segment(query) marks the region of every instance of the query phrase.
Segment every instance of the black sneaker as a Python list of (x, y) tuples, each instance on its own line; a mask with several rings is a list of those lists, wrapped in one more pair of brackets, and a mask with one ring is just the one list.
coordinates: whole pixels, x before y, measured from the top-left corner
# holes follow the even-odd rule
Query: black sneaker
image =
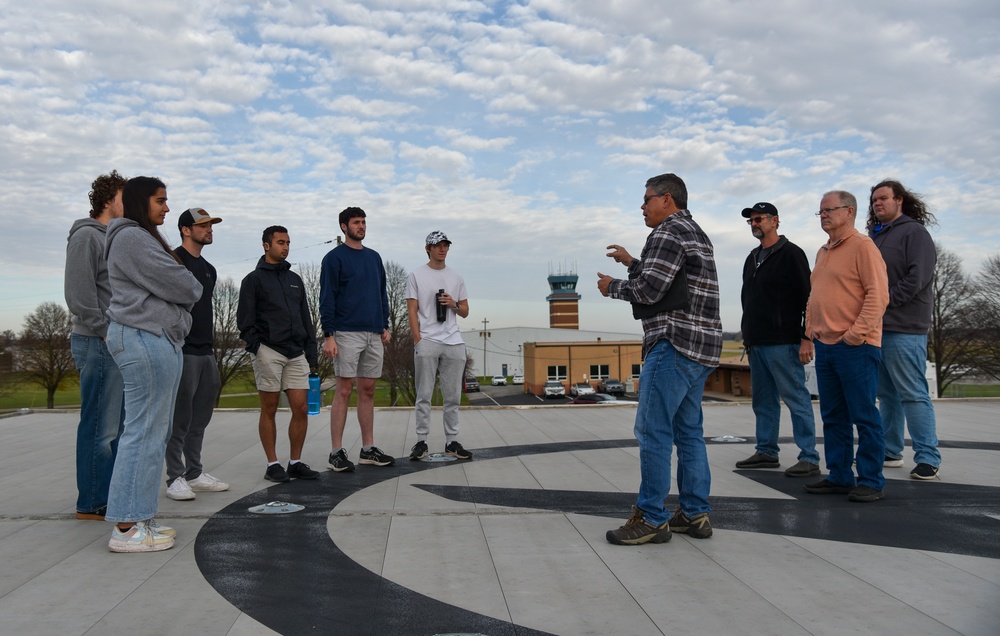
[(696, 515), (692, 518), (688, 518), (679, 508), (674, 515), (668, 522), (671, 531), (674, 532), (687, 534), (693, 538), (703, 539), (711, 537), (713, 533), (707, 513)]
[(851, 490), (848, 497), (850, 501), (859, 502), (873, 502), (883, 498), (883, 492), (867, 486), (859, 485)]
[(911, 478), (921, 480), (932, 480), (939, 477), (939, 468), (925, 463), (919, 463), (910, 474)]
[(353, 463), (348, 458), (345, 449), (341, 448), (339, 451), (330, 453), (328, 463), (328, 467), (336, 472), (353, 472), (355, 467)]
[(820, 473), (819, 465), (804, 461), (799, 461), (794, 465), (785, 470), (784, 473), (787, 477), (805, 477), (818, 476)]
[(360, 453), (359, 463), (378, 466), (389, 466), (394, 464), (394, 458), (385, 454), (381, 450), (374, 446), (372, 446), (370, 450), (366, 452), (362, 449)]
[(644, 521), (644, 511), (633, 506), (633, 513), (623, 526), (615, 530), (611, 530), (606, 533), (607, 542), (618, 545), (637, 545), (645, 543), (665, 543), (672, 539), (668, 521), (659, 526), (654, 526)]
[(268, 465), (265, 476), (266, 480), (274, 482), (287, 482), (291, 480), (284, 468), (279, 464)]
[(824, 478), (825, 479), (805, 485), (804, 490), (809, 493), (814, 494), (847, 494), (851, 492), (854, 486), (835, 484)]
[(429, 455), (427, 442), (420, 440), (411, 449), (411, 453), (409, 457), (410, 461), (417, 461)]
[(300, 461), (295, 463), (289, 463), (287, 470), (288, 475), (290, 478), (297, 479), (312, 480), (317, 478), (319, 474), (317, 471), (311, 469), (308, 464)]
[(781, 466), (777, 457), (771, 457), (760, 453), (756, 453), (749, 458), (736, 462), (736, 468), (776, 468)]
[(445, 448), (445, 454), (454, 457), (458, 459), (467, 460), (472, 458), (472, 453), (468, 451), (456, 440), (448, 444)]

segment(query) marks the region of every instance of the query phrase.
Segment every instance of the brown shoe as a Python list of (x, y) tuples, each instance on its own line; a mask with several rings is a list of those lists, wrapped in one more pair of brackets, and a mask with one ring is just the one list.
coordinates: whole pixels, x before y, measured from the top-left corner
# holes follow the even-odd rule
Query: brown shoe
[(92, 512), (83, 512), (77, 511), (75, 518), (78, 520), (84, 520), (105, 521), (106, 505), (97, 510)]
[(615, 530), (607, 531), (606, 538), (608, 542), (618, 545), (637, 545), (645, 543), (664, 543), (670, 541), (671, 533), (667, 521), (659, 526), (654, 526), (644, 521), (644, 511), (633, 506), (633, 513), (623, 526)]

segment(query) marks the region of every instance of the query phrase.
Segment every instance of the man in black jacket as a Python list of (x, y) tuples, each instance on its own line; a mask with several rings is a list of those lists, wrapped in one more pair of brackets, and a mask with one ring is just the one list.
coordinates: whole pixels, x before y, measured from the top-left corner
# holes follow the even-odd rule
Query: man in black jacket
[(743, 307), (742, 330), (744, 343), (750, 358), (752, 404), (756, 419), (756, 449), (752, 456), (735, 464), (739, 468), (779, 468), (779, 447), (780, 397), (790, 410), (794, 439), (800, 450), (797, 463), (786, 470), (785, 475), (791, 477), (811, 477), (819, 474), (819, 456), (815, 447), (815, 421), (812, 403), (805, 382), (804, 366), (814, 357), (813, 344), (804, 333), (804, 314), (810, 291), (810, 269), (804, 251), (778, 234), (779, 219), (777, 209), (771, 203), (762, 202), (741, 211), (760, 245), (749, 254), (744, 265), (741, 299)]
[[(268, 462), (265, 478), (270, 481), (285, 482), (291, 478), (314, 479), (319, 475), (300, 459), (308, 426), (307, 403), (309, 370), (317, 368), (318, 354), (315, 333), (306, 299), (305, 287), (300, 277), (291, 270), (287, 259), (290, 241), (286, 228), (279, 226), (265, 228), (262, 238), (264, 251), (255, 270), (244, 278), (241, 285), (237, 319), (240, 335), (252, 357), (255, 379), (261, 402), (259, 432)], [(275, 415), (282, 389), (286, 394), (291, 412), (289, 428), (290, 459), (287, 472), (277, 460)]]

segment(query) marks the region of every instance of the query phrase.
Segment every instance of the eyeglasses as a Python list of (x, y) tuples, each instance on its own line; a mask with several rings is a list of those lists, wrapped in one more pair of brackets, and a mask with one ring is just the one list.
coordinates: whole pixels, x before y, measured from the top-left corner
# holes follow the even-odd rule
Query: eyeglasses
[(815, 216), (820, 216), (824, 214), (824, 213), (828, 215), (839, 209), (852, 207), (847, 205), (841, 205), (841, 206), (822, 208), (817, 213), (816, 211)]
[(656, 198), (667, 196), (670, 194), (668, 193), (664, 193), (662, 194), (650, 195), (644, 196), (644, 201), (643, 205), (644, 205), (648, 204), (651, 199)]
[(746, 220), (747, 225), (759, 224), (765, 219), (770, 217), (772, 215), (763, 215), (761, 216), (752, 217)]

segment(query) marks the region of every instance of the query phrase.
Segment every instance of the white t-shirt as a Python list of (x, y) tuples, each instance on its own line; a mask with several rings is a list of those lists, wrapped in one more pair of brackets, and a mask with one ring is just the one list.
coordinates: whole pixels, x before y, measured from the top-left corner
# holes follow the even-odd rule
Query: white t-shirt
[(438, 270), (423, 264), (408, 275), (406, 286), (406, 298), (418, 300), (418, 320), (421, 338), (444, 344), (460, 344), (464, 342), (457, 324), (457, 311), (449, 307), (446, 311), (446, 321), (437, 322), (436, 311), (436, 295), (442, 288), (457, 302), (467, 300), (467, 291), (463, 277), (450, 267)]

